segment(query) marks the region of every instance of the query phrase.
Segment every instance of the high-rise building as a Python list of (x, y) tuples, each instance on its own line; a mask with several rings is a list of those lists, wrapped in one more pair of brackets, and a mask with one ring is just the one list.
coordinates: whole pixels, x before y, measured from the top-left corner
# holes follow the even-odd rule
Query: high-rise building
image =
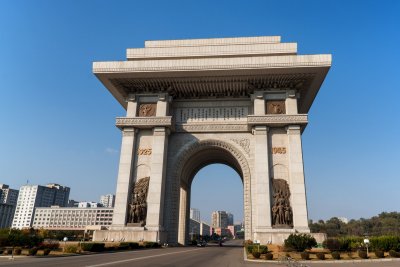
[(21, 187), (20, 190), (13, 220), (12, 227), (20, 229), (25, 228), (31, 227), (36, 207), (49, 207), (54, 205), (58, 206), (63, 207), (67, 206), (69, 197), (70, 189), (69, 187), (65, 187), (57, 184), (49, 184), (45, 186), (37, 185), (26, 185)]
[(190, 208), (190, 219), (192, 219), (198, 222), (200, 222), (200, 211), (198, 209), (194, 208)]
[(11, 205), (16, 206), (17, 202), (18, 196), (19, 191), (15, 189), (10, 189), (8, 185), (4, 184), (0, 184), (0, 203), (7, 204)]
[(18, 197), (19, 191), (15, 189), (10, 189), (8, 185), (4, 184), (0, 184), (0, 229), (3, 228), (7, 228), (11, 227), (14, 215)]
[(106, 194), (108, 195), (102, 195), (100, 198), (100, 203), (105, 207), (111, 208), (114, 207), (115, 201), (115, 195), (111, 194)]
[(212, 227), (215, 228), (227, 228), (228, 224), (228, 220), (227, 213), (226, 211), (215, 211), (213, 212), (212, 213)]
[(233, 214), (228, 212), (227, 215), (227, 224), (230, 225), (234, 225), (234, 218)]
[(8, 228), (11, 227), (15, 209), (15, 206), (13, 205), (8, 204), (0, 203), (0, 229), (4, 228)]
[(210, 233), (211, 229), (210, 225), (204, 222), (201, 222), (200, 225), (200, 235), (204, 236), (208, 236), (212, 235)]

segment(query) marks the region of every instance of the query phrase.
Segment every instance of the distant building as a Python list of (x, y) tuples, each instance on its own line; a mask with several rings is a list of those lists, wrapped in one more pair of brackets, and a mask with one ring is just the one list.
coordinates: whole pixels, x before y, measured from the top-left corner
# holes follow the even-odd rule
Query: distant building
[(212, 227), (215, 228), (227, 228), (228, 224), (228, 220), (226, 211), (216, 211), (212, 212)]
[(9, 204), (15, 206), (17, 205), (18, 195), (19, 191), (15, 189), (10, 189), (8, 185), (4, 184), (0, 184), (0, 203), (7, 204)]
[(195, 220), (191, 219), (189, 219), (189, 233), (190, 239), (194, 239), (197, 238), (200, 234), (200, 227), (201, 223)]
[(227, 225), (233, 225), (234, 223), (234, 216), (233, 214), (228, 212), (227, 215)]
[(344, 223), (347, 224), (349, 220), (347, 219), (349, 218), (343, 217), (338, 217), (339, 220)]
[(56, 184), (49, 184), (45, 186), (37, 185), (26, 185), (21, 187), (20, 190), (13, 220), (12, 227), (20, 229), (24, 228), (28, 228), (32, 226), (33, 219), (36, 207), (49, 207), (53, 205), (61, 206), (62, 207), (67, 206), (70, 191), (70, 187), (66, 187)]
[(18, 190), (9, 188), (9, 186), (5, 184), (0, 184), (0, 229), (3, 228), (8, 228), (12, 226), (12, 223), (14, 216), (17, 203), (19, 191)]
[(7, 228), (11, 227), (13, 219), (15, 208), (15, 206), (13, 205), (8, 204), (0, 203), (0, 229), (5, 228)]
[(226, 228), (225, 228), (218, 227), (214, 229), (214, 233), (218, 234), (220, 236), (225, 237), (230, 235), (230, 231)]
[(52, 230), (85, 230), (89, 226), (103, 226), (107, 227), (111, 225), (112, 221), (113, 212), (113, 208), (107, 208), (103, 207), (95, 208), (81, 208), (63, 207), (53, 206), (49, 208), (36, 208), (32, 227), (36, 229), (40, 229), (40, 228)]
[(67, 207), (78, 207), (79, 203), (79, 202), (71, 199), (69, 200), (68, 201)]
[(190, 219), (196, 220), (196, 221), (200, 222), (201, 220), (200, 215), (200, 211), (198, 209), (194, 208), (190, 208)]
[(100, 198), (100, 203), (104, 206), (102, 207), (106, 207), (110, 208), (114, 207), (115, 203), (115, 195), (111, 194), (106, 194), (108, 195), (102, 195)]
[(211, 230), (211, 226), (208, 224), (204, 222), (201, 222), (200, 225), (200, 235), (205, 236), (210, 236), (212, 235)]
[(102, 207), (104, 206), (100, 203), (96, 202), (79, 202), (78, 204), (78, 208), (97, 208)]

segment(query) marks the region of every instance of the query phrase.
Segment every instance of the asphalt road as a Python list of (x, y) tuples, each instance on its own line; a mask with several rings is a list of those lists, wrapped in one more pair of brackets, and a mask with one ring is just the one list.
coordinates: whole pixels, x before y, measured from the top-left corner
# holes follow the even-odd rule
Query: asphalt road
[[(192, 247), (181, 247), (160, 249), (142, 250), (123, 252), (63, 257), (19, 257), (12, 261), (5, 257), (0, 257), (0, 266), (43, 267), (104, 267), (132, 266), (139, 267), (155, 267), (159, 266), (168, 267), (212, 267), (216, 266), (221, 267), (227, 266), (231, 267), (242, 266), (262, 266), (277, 267), (283, 265), (265, 263), (245, 262), (243, 259), (243, 248), (239, 246), (240, 242), (230, 242), (222, 247), (216, 246), (200, 247), (202, 248)], [(366, 263), (358, 264), (350, 263), (334, 264), (334, 265), (344, 267), (348, 266), (357, 267), (396, 267), (400, 266), (400, 261), (395, 262)], [(325, 264), (308, 264), (312, 267), (319, 267), (323, 266), (328, 267), (333, 266), (326, 262)]]

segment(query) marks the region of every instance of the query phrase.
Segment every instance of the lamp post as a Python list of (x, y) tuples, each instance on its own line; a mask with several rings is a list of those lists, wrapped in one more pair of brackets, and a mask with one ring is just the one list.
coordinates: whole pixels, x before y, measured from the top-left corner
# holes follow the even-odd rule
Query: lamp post
[(368, 249), (370, 241), (369, 240), (367, 236), (364, 240), (364, 243), (366, 247), (367, 251), (367, 258), (368, 256)]

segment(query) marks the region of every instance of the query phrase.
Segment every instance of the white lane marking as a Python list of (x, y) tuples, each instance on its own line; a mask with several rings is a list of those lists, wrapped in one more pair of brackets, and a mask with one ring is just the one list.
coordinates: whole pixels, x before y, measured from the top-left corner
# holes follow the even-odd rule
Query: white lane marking
[(174, 252), (161, 254), (149, 256), (147, 256), (136, 258), (123, 260), (111, 262), (99, 264), (85, 266), (88, 267), (94, 267), (111, 265), (116, 264), (133, 261), (145, 259), (159, 257), (163, 256), (168, 255), (176, 254), (189, 252), (199, 250), (203, 250), (203, 248), (196, 248), (198, 249), (193, 249), (189, 250)]

